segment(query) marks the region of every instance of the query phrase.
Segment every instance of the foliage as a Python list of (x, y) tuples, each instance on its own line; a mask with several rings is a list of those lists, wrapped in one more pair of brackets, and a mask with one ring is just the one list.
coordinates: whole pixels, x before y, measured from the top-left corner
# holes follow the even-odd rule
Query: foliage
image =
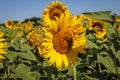
[[(0, 31), (4, 32), (5, 34), (4, 36), (6, 39), (8, 46), (6, 50), (7, 52), (7, 54), (5, 54), (5, 58), (0, 64), (0, 79), (3, 80), (51, 80), (49, 79), (56, 80), (73, 80), (73, 71), (72, 66), (68, 66), (70, 67), (67, 69), (62, 70), (58, 70), (54, 67), (56, 66), (49, 66), (48, 64), (48, 60), (41, 57), (37, 50), (37, 44), (40, 41), (34, 43), (30, 42), (32, 32), (34, 32), (37, 34), (39, 34), (39, 38), (40, 40), (44, 36), (42, 28), (44, 27), (42, 23), (41, 18), (31, 18), (33, 19), (28, 19), (22, 22), (21, 23), (21, 27), (25, 27), (24, 23), (29, 22), (28, 24), (32, 24), (32, 29), (28, 31), (26, 31), (20, 28), (14, 29), (6, 28), (5, 24), (0, 24)], [(120, 30), (116, 27), (115, 26), (116, 21), (115, 17), (118, 15), (111, 15), (110, 11), (104, 11), (100, 12), (91, 12), (83, 13), (83, 15), (89, 18), (92, 18), (104, 21), (106, 24), (107, 32), (104, 38), (102, 39), (95, 37), (88, 29), (86, 33), (87, 43), (88, 48), (87, 49), (87, 54), (81, 54), (83, 53), (78, 54), (78, 56), (80, 59), (80, 61), (76, 62), (76, 72), (77, 80), (119, 80), (120, 78)], [(84, 25), (88, 25), (87, 20), (84, 20), (83, 23)], [(118, 23), (120, 23), (119, 21), (116, 26), (120, 26)], [(14, 24), (15, 24), (19, 21), (15, 21)], [(37, 40), (32, 40), (35, 41), (36, 41)]]

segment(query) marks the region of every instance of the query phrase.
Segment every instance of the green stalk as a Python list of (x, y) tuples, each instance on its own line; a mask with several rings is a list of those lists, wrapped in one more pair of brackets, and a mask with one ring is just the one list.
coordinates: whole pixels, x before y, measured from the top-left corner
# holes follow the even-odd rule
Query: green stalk
[(98, 64), (99, 72), (101, 72), (101, 68), (100, 61), (99, 54), (97, 54), (97, 58)]
[(74, 76), (74, 80), (77, 80), (76, 75), (76, 67), (77, 66), (73, 65), (73, 70)]

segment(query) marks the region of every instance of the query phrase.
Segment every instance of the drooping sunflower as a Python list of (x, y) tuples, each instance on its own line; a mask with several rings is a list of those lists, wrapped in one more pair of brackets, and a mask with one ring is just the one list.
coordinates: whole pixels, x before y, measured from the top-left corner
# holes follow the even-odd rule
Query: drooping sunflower
[(6, 27), (11, 29), (13, 26), (13, 21), (11, 20), (7, 20), (5, 23), (5, 25)]
[(43, 17), (43, 22), (46, 26), (50, 28), (54, 26), (53, 25), (52, 23), (56, 20), (56, 17), (59, 18), (61, 14), (66, 12), (67, 10), (68, 12), (67, 6), (66, 6), (61, 2), (60, 2), (57, 0), (55, 1), (57, 2), (52, 1), (52, 3), (48, 5), (46, 9), (43, 10), (42, 19)]
[(106, 23), (103, 21), (95, 19), (91, 19), (89, 26), (88, 24), (88, 29), (91, 30), (95, 31), (94, 32), (94, 35), (98, 38), (102, 38), (100, 39), (104, 38), (105, 35), (107, 31), (106, 27)]
[(43, 38), (41, 43), (38, 46), (38, 50), (40, 54), (41, 55), (46, 58), (49, 58), (49, 64), (51, 65), (55, 63), (57, 68), (58, 69), (62, 69), (63, 67), (67, 68), (70, 64), (74, 65), (74, 62), (79, 59), (78, 58), (77, 56), (78, 52), (85, 53), (86, 43), (85, 32), (85, 28), (83, 28), (81, 23), (80, 19), (76, 18), (78, 17), (76, 16), (71, 17), (70, 12), (68, 12), (64, 14), (61, 14), (60, 18), (55, 21), (57, 22), (53, 24), (58, 26), (57, 27), (54, 33), (46, 30), (45, 28), (45, 38)]
[(4, 33), (2, 32), (0, 32), (0, 62), (4, 59), (3, 55), (6, 53), (5, 49), (7, 45), (4, 38), (3, 37)]

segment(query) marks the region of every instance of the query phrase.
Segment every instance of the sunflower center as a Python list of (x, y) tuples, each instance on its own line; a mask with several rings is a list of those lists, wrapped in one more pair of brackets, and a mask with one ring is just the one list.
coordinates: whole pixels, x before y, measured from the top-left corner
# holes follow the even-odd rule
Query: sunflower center
[(104, 26), (100, 23), (95, 23), (91, 26), (98, 31), (102, 31), (103, 27)]
[(53, 46), (56, 51), (62, 54), (64, 54), (68, 52), (72, 47), (73, 42), (72, 35), (66, 32), (59, 32), (55, 34), (54, 33), (53, 42)]
[(12, 24), (12, 22), (10, 20), (8, 23), (8, 26), (11, 26)]
[(59, 18), (62, 13), (62, 11), (58, 9), (55, 9), (51, 10), (51, 11), (49, 15), (50, 19), (54, 19), (55, 21), (55, 16)]

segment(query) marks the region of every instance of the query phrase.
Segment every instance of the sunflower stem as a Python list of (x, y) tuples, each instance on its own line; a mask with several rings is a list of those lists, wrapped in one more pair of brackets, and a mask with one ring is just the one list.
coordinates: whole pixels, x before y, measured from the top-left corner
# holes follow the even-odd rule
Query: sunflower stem
[(76, 75), (76, 67), (77, 66), (73, 65), (73, 70), (74, 76), (74, 80), (77, 80)]
[(101, 68), (100, 61), (100, 55), (98, 53), (97, 56), (98, 60), (97, 58), (98, 62), (98, 64), (99, 72), (101, 72)]

